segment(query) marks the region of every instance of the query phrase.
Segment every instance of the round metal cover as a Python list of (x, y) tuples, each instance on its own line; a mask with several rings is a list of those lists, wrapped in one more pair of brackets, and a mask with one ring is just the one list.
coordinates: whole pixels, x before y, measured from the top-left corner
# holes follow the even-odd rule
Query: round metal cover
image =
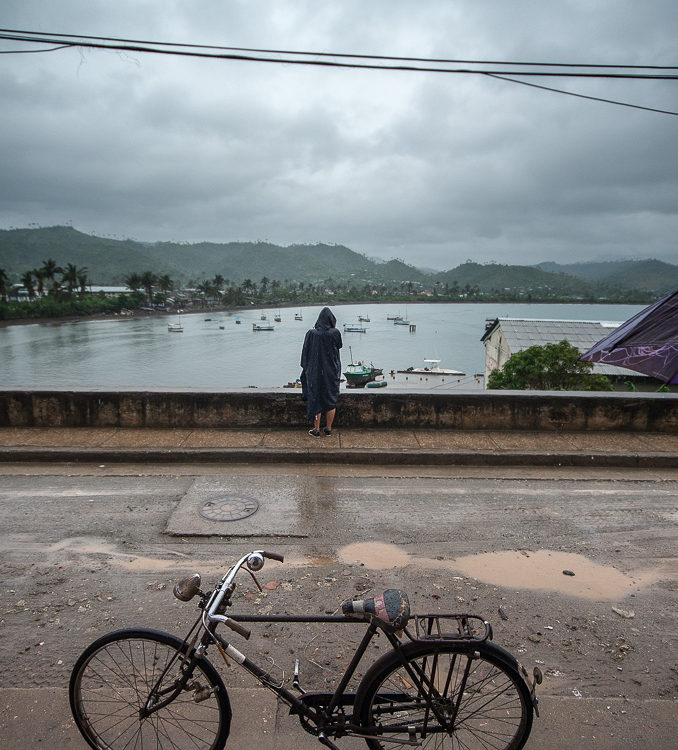
[(206, 501), (199, 510), (199, 514), (206, 519), (214, 521), (234, 521), (243, 519), (255, 513), (259, 506), (258, 502), (254, 499), (231, 495), (222, 498)]

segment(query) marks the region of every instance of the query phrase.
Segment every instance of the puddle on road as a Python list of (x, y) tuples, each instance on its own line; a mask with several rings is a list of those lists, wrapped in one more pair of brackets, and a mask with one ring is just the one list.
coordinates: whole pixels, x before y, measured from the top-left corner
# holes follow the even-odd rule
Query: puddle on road
[(339, 559), (345, 563), (363, 563), (365, 567), (374, 570), (383, 570), (396, 567), (402, 567), (414, 562), (409, 554), (395, 545), (377, 542), (353, 543), (339, 550)]
[[(508, 588), (549, 590), (576, 597), (603, 599), (615, 599), (627, 595), (638, 588), (656, 580), (658, 574), (649, 572), (627, 575), (610, 566), (598, 564), (579, 554), (547, 550), (540, 550), (532, 552), (509, 551), (471, 555), (450, 561), (447, 565), (466, 575), (491, 584)], [(563, 570), (574, 572), (574, 576), (564, 575)]]
[[(456, 559), (442, 560), (419, 557), (413, 557), (395, 545), (375, 542), (352, 544), (340, 549), (338, 555), (343, 563), (361, 563), (370, 570), (383, 570), (410, 565), (456, 572), (492, 585), (515, 589), (548, 590), (575, 597), (597, 599), (617, 599), (658, 580), (660, 571), (646, 571), (627, 575), (608, 565), (600, 565), (581, 555), (550, 550), (526, 551), (505, 551), (464, 556)], [(574, 576), (564, 575), (563, 570), (574, 571)]]

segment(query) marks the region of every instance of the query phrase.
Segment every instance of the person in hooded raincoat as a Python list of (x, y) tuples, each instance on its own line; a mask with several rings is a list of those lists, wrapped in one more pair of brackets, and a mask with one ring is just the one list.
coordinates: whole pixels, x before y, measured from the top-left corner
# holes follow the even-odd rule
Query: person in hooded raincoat
[(315, 437), (320, 436), (320, 425), (321, 415), (325, 412), (326, 418), (325, 434), (330, 435), (338, 401), (341, 372), (341, 364), (339, 352), (342, 346), (341, 332), (336, 327), (336, 318), (329, 308), (325, 307), (320, 313), (314, 327), (307, 332), (304, 340), (301, 357), (301, 367), (302, 399), (306, 401), (308, 421), (313, 423), (313, 427), (308, 433)]

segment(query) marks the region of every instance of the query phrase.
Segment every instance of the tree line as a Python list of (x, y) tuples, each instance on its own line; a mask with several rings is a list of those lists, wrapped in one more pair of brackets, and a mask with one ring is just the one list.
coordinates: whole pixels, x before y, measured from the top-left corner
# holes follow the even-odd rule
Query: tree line
[(240, 284), (217, 273), (210, 279), (190, 280), (185, 287), (174, 281), (167, 273), (158, 274), (150, 270), (129, 273), (123, 282), (132, 291), (112, 298), (102, 294), (92, 295), (89, 290), (88, 269), (68, 262), (64, 268), (50, 257), (38, 267), (27, 270), (20, 276), (20, 282), (31, 304), (8, 300), (11, 290), (9, 276), (5, 269), (0, 268), (0, 318), (51, 317), (117, 312), (124, 308), (135, 309), (146, 306), (161, 307), (174, 302), (174, 306), (184, 306), (188, 302), (203, 307), (220, 307), (229, 308), (253, 305), (285, 305), (350, 302), (395, 302), (416, 301), (441, 302), (629, 302), (642, 303), (647, 301), (648, 294), (639, 295), (637, 299), (578, 297), (554, 294), (553, 290), (543, 290), (539, 293), (502, 289), (484, 290), (477, 284), (437, 281), (426, 287), (421, 281), (401, 281), (379, 282), (362, 279), (344, 279), (328, 278), (315, 283), (291, 280), (271, 279), (264, 275), (258, 282), (247, 277)]

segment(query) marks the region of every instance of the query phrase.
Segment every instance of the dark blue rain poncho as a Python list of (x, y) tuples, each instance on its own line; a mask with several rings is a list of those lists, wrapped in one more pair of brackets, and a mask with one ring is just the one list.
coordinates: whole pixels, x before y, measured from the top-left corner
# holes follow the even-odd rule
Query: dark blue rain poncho
[(329, 308), (325, 307), (320, 313), (314, 328), (306, 333), (301, 356), (301, 368), (302, 397), (307, 403), (307, 414), (309, 422), (313, 422), (317, 414), (334, 409), (338, 400), (341, 369), (339, 350), (342, 346), (341, 332), (336, 327), (336, 318)]

